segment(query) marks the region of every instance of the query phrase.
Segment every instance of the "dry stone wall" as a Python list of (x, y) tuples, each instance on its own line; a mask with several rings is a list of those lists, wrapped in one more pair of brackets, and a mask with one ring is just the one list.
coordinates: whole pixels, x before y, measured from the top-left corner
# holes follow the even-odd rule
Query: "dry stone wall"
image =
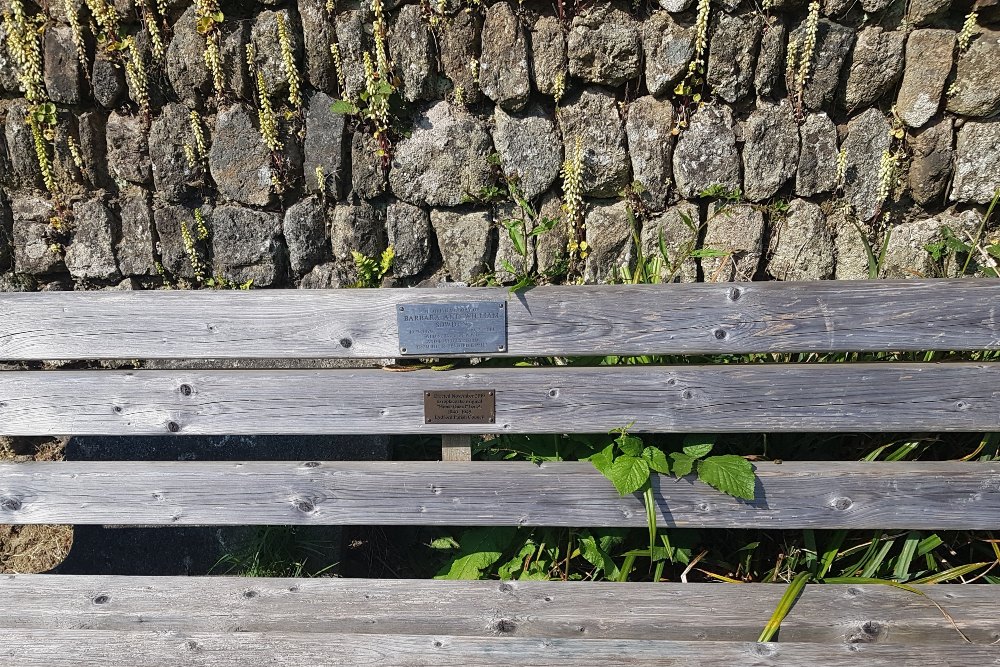
[[(868, 278), (869, 250), (886, 246), (883, 276), (905, 277), (949, 272), (924, 247), (943, 238), (942, 228), (984, 247), (996, 242), (993, 229), (978, 230), (1000, 180), (1000, 15), (995, 4), (939, 0), (824, 1), (662, 0), (657, 2), (433, 0), (296, 0), (49, 0), (0, 0), (0, 124), (0, 287), (5, 290), (249, 286), (339, 287), (355, 284), (360, 277), (355, 252), (376, 259), (390, 245), (395, 253), (386, 284), (515, 282), (525, 272), (553, 282), (621, 280), (641, 260), (666, 252), (660, 276), (667, 281)], [(506, 229), (512, 220), (551, 228), (525, 240), (523, 253)]]

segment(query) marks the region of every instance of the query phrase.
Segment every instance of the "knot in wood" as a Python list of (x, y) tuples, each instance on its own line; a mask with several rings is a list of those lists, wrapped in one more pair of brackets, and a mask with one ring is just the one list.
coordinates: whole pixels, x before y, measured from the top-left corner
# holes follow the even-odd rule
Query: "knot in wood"
[(839, 497), (835, 498), (832, 504), (834, 508), (841, 511), (845, 511), (849, 509), (853, 506), (853, 502), (850, 498), (846, 497)]
[(304, 467), (309, 468), (315, 468), (320, 466), (320, 463), (316, 461), (308, 461), (303, 464)]
[(353, 343), (352, 339), (346, 337), (339, 340), (339, 344), (346, 349), (347, 349), (352, 347)]
[(304, 499), (295, 499), (293, 502), (293, 506), (299, 511), (306, 513), (312, 513), (315, 509), (315, 504), (311, 501)]
[(499, 591), (503, 593), (508, 593), (513, 591), (513, 586), (507, 583), (502, 583), (499, 587)]
[(724, 340), (727, 336), (726, 330), (720, 329), (716, 329), (713, 333), (714, 337), (718, 340)]
[(730, 301), (737, 301), (741, 297), (742, 293), (740, 289), (736, 287), (731, 287), (728, 292), (728, 297)]
[(104, 594), (98, 594), (93, 600), (94, 605), (103, 605), (108, 603), (111, 599), (110, 595)]
[(190, 396), (192, 393), (192, 389), (190, 385), (186, 384), (182, 384), (179, 388), (180, 393), (185, 396)]
[(9, 496), (0, 497), (0, 510), (11, 512), (19, 511), (22, 507), (22, 501), (18, 498)]
[(167, 423), (167, 428), (169, 432), (176, 433), (180, 431), (180, 426), (177, 422), (171, 421)]
[(495, 629), (498, 633), (505, 634), (514, 632), (516, 629), (516, 624), (512, 620), (506, 619), (500, 619), (495, 625)]

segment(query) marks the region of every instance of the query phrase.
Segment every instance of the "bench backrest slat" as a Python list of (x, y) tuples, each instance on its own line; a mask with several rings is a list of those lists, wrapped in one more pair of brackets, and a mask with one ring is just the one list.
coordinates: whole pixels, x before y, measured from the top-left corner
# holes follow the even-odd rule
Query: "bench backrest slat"
[[(620, 495), (589, 462), (562, 462), (539, 465), (523, 462), (395, 462), (389, 463), (305, 462), (43, 462), (0, 465), (0, 523), (21, 524), (53, 523), (147, 525), (381, 525), (641, 527), (647, 523), (640, 494)], [(871, 463), (847, 462), (757, 463), (758, 499), (750, 503), (724, 495), (691, 479), (656, 478), (654, 485), (660, 527), (979, 530), (995, 529), (1000, 511), (1000, 463), (915, 462)]]
[(252, 292), (156, 292), (10, 293), (0, 295), (0, 360), (66, 359), (387, 358), (399, 356), (396, 328), (396, 304), (487, 300), (508, 302), (508, 352), (496, 356), (563, 356), (824, 351), (1000, 349), (1000, 323), (995, 315), (1000, 301), (1000, 281), (916, 280), (912, 281), (706, 284), (643, 286), (589, 286), (538, 288), (514, 296), (504, 289), (473, 288), (388, 290), (268, 290)]
[[(447, 371), (321, 370), (214, 371), (0, 371), (0, 432), (6, 435), (95, 435), (383, 433), (387, 434), (494, 433), (602, 433), (631, 424), (635, 432), (819, 432), (913, 431), (988, 431), (1000, 429), (1000, 396), (995, 363), (950, 363), (689, 365), (614, 367), (473, 368)], [(494, 390), (496, 422), (475, 424), (425, 423), (423, 395), (426, 390)]]

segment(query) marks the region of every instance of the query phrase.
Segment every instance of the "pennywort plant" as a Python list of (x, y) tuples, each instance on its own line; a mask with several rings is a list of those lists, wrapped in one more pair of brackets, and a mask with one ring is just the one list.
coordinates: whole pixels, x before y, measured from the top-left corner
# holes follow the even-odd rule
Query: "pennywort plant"
[(213, 84), (217, 95), (221, 95), (224, 89), (224, 79), (222, 67), (221, 44), (221, 34), (220, 27), (224, 20), (224, 15), (220, 8), (218, 0), (195, 0), (195, 15), (197, 32), (205, 38), (204, 62), (212, 76)]

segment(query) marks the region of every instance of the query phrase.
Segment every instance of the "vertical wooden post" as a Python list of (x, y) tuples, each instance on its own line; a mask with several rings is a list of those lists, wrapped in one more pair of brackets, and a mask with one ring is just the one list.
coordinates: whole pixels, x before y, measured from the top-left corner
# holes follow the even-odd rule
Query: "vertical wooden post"
[(471, 461), (471, 435), (442, 435), (442, 461)]

